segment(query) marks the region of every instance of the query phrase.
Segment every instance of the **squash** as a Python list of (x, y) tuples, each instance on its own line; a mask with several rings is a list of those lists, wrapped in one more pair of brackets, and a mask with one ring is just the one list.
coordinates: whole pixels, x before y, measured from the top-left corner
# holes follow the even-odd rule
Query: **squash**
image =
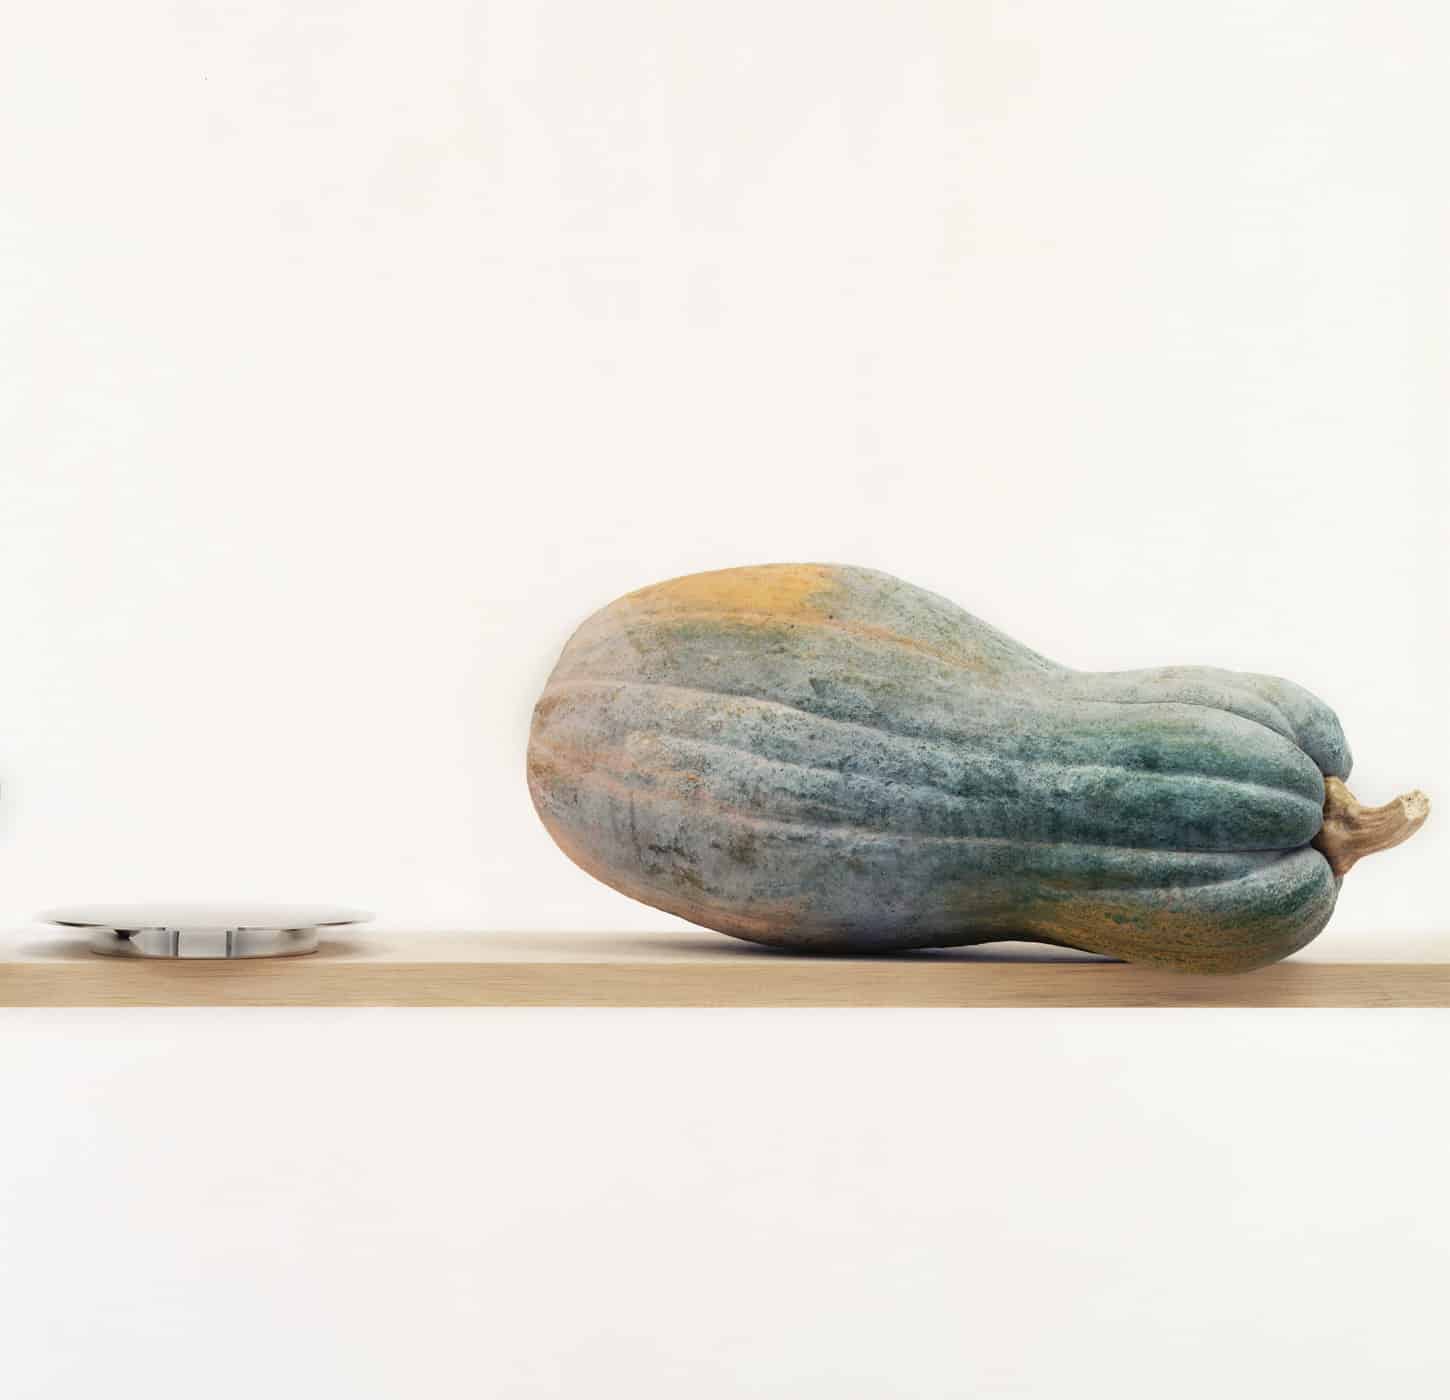
[(809, 564), (748, 567), (687, 576), (629, 593), (588, 619), (569, 640), (534, 711), (527, 762), (531, 798), (553, 840), (584, 870), (630, 897), (731, 936), (796, 950), (871, 952), (1025, 939), (1177, 968), (1229, 972), (1265, 965), (1304, 947), (1330, 920), (1343, 873), (1361, 854), (1402, 841), (1425, 820), (1429, 802), (1418, 792), (1376, 810), (1361, 809), (1345, 786), (1352, 758), (1334, 712), (1300, 686), (1274, 677), (1190, 666), (1101, 674), (1057, 666), (938, 596), (867, 568)]

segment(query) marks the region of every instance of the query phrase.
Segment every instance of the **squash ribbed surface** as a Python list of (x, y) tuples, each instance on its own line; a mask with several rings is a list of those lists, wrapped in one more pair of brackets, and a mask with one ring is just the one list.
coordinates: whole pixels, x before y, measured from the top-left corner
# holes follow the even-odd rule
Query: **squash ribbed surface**
[(570, 640), (536, 708), (528, 758), (530, 791), (543, 822), (564, 851), (587, 871), (630, 896), (725, 933), (786, 947), (875, 950), (950, 945), (1021, 936), (1147, 961), (1228, 971), (1274, 961), (1313, 938), (1331, 915), (1338, 887), (1323, 856), (1309, 846), (1322, 822), (1325, 774), (1347, 778), (1351, 760), (1334, 713), (1303, 689), (1276, 678), (1185, 666), (1130, 673), (1082, 673), (1055, 665), (938, 596), (871, 570), (829, 565), (771, 565), (690, 576), (628, 594), (588, 620)]

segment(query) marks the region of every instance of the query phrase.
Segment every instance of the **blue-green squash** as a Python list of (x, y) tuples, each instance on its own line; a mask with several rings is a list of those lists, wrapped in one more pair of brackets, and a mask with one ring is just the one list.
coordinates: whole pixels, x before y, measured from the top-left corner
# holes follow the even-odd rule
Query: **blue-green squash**
[(631, 897), (737, 938), (808, 951), (879, 951), (1026, 939), (1192, 970), (1239, 971), (1274, 962), (1307, 944), (1331, 918), (1343, 872), (1361, 853), (1403, 840), (1429, 811), (1421, 793), (1367, 812), (1347, 792), (1351, 755), (1334, 712), (1304, 689), (1279, 678), (1188, 666), (1119, 673), (1074, 672), (1032, 652), (944, 599), (877, 571), (833, 565), (770, 565), (691, 575), (627, 594), (586, 621), (569, 641), (534, 711), (527, 765), (533, 803), (556, 844), (584, 870)]

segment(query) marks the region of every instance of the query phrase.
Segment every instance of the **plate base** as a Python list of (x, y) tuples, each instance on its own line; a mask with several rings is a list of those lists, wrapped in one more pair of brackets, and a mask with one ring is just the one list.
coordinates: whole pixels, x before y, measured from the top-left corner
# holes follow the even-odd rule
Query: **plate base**
[(257, 928), (220, 929), (216, 928), (191, 929), (170, 927), (155, 927), (130, 930), (95, 928), (90, 931), (90, 948), (92, 952), (110, 956), (175, 959), (227, 959), (293, 956), (315, 952), (318, 947), (318, 930), (314, 928), (273, 929)]

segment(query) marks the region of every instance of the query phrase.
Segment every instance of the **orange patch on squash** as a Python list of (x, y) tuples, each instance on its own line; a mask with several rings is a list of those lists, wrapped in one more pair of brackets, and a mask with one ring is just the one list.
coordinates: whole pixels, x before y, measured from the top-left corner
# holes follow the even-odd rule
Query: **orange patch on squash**
[(824, 599), (836, 588), (835, 570), (829, 565), (801, 564), (728, 569), (691, 575), (642, 588), (622, 598), (637, 610), (652, 613), (695, 612), (758, 613), (780, 618), (813, 619), (822, 616)]

